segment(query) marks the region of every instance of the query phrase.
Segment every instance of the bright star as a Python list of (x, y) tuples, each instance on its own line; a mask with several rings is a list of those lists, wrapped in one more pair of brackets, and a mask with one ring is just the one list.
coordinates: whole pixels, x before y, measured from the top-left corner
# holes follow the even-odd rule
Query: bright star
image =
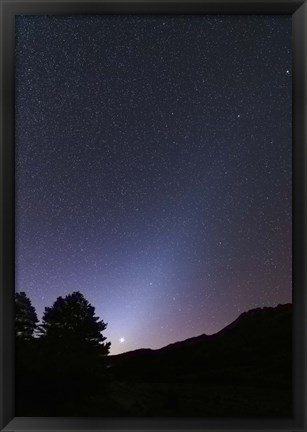
[(119, 341), (121, 342), (119, 343), (124, 343), (125, 342), (125, 338), (123, 337), (121, 337)]

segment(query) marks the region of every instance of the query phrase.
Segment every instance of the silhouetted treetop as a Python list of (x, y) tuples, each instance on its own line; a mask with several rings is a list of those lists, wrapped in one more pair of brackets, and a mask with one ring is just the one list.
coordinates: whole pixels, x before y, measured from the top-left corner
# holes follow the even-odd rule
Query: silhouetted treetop
[(15, 295), (15, 333), (17, 338), (21, 340), (29, 340), (33, 338), (34, 332), (37, 327), (38, 320), (36, 312), (30, 300), (27, 296), (25, 292), (16, 292)]
[(62, 342), (68, 345), (86, 345), (99, 350), (99, 354), (109, 354), (110, 342), (104, 343), (106, 339), (101, 333), (106, 329), (107, 325), (95, 315), (95, 309), (84, 297), (80, 292), (74, 292), (64, 297), (58, 297), (51, 307), (46, 307), (42, 320), (42, 324), (40, 327), (42, 337), (50, 342), (59, 344)]

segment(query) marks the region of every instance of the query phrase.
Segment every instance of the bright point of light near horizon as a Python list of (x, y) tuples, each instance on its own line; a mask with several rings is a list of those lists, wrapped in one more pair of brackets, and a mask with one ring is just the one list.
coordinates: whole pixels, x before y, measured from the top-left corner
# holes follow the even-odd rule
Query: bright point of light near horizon
[[(78, 289), (95, 309), (96, 317), (109, 324), (104, 335), (111, 342), (110, 355), (145, 348), (156, 348), (205, 333), (216, 333), (233, 320), (237, 311), (292, 301), (291, 232), (292, 225), (291, 114), (291, 19), (288, 15), (252, 16), (185, 15), (184, 19), (176, 15), (127, 15), (121, 22), (121, 17), (86, 15), (74, 20), (67, 16), (51, 19), (24, 15), (16, 17), (16, 77), (18, 81), (16, 97), (16, 188), (16, 291), (26, 291), (40, 319), (58, 297)], [(250, 47), (240, 35), (244, 30), (257, 41)], [(133, 128), (127, 121), (127, 107), (133, 106)], [(46, 204), (40, 211), (31, 213), (38, 202)], [(88, 147), (84, 135), (89, 129), (92, 143)], [(64, 102), (59, 119), (56, 108), (60, 100)], [(142, 75), (138, 75), (134, 64), (142, 64)], [(152, 56), (156, 59), (154, 78), (152, 72)], [(46, 72), (44, 79), (38, 81), (42, 67)], [(67, 74), (67, 67), (73, 67), (75, 74)], [(162, 55), (166, 48), (175, 55)], [(110, 119), (101, 126), (102, 119), (109, 115)], [(124, 66), (112, 68), (113, 61)], [(41, 44), (41, 38), (48, 39), (48, 44)], [(62, 55), (66, 45), (72, 49)], [(121, 336), (122, 330), (128, 335), (128, 340)], [(75, 102), (72, 111), (69, 100)]]

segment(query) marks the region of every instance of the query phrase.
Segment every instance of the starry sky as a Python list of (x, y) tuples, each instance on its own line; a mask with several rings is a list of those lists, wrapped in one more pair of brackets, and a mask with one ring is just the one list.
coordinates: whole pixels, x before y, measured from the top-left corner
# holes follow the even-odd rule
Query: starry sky
[(93, 16), (18, 16), (16, 20), (16, 291), (26, 291), (41, 318), (45, 306), (51, 306), (57, 297), (79, 290), (96, 308), (96, 312), (108, 325), (105, 335), (112, 343), (111, 354), (139, 348), (156, 348), (200, 334), (217, 332), (244, 311), (260, 306), (271, 306), (292, 301), (291, 235), (292, 227), (291, 20), (291, 16), (99, 15)]

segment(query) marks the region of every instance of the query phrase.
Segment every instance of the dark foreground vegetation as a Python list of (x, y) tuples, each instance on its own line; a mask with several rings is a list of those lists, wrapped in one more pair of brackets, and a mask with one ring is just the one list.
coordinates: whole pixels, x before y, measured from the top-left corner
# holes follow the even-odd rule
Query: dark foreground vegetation
[[(108, 357), (109, 345), (101, 335), (107, 325), (94, 316), (94, 309), (79, 292), (63, 298), (59, 298), (52, 308), (46, 308), (42, 326), (37, 328), (37, 320), (34, 308), (30, 319), (31, 304), (25, 298), (16, 300), (16, 416), (102, 416), (215, 417), (292, 417), (292, 305), (280, 305), (275, 308), (255, 309), (241, 315), (238, 319), (218, 333), (211, 336), (204, 335), (173, 344), (158, 350), (144, 349)], [(40, 337), (33, 337), (35, 328)]]

